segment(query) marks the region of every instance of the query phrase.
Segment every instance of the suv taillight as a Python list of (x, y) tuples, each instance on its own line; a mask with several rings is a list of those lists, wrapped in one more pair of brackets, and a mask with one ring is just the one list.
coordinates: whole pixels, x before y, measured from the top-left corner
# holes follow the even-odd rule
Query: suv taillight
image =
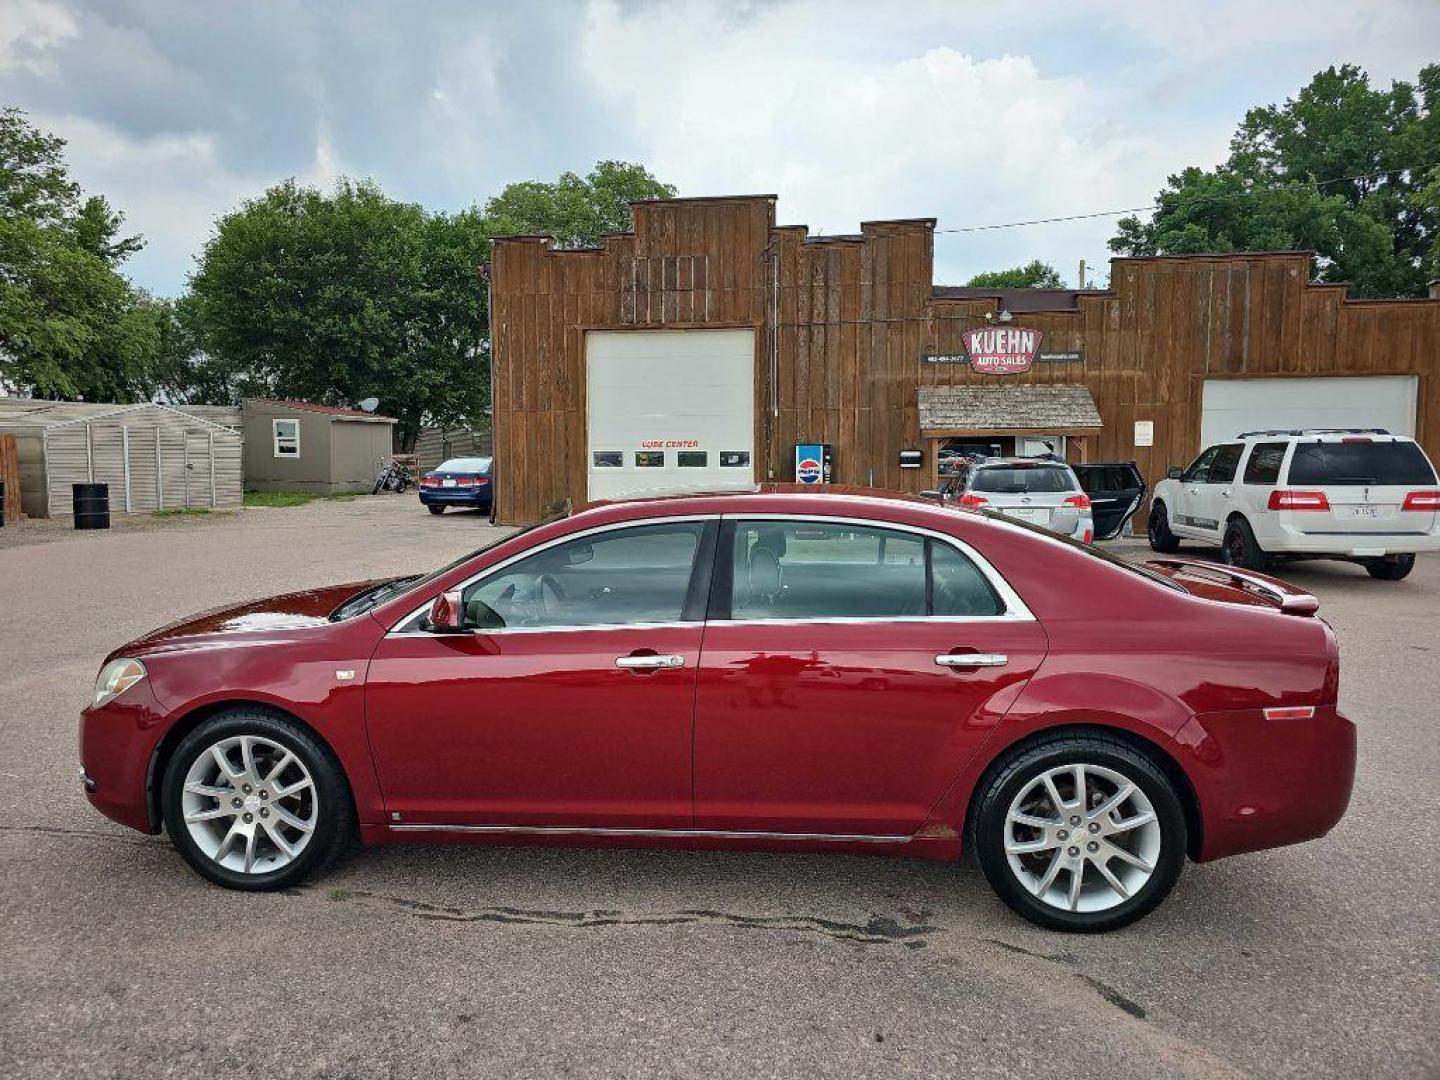
[(1275, 489), (1270, 494), (1268, 502), (1268, 510), (1314, 511), (1329, 511), (1328, 499), (1323, 491), (1314, 491)]
[(1403, 511), (1440, 511), (1440, 491), (1434, 490), (1410, 491), (1406, 496), (1402, 507)]
[(971, 493), (964, 493), (957, 502), (959, 506), (972, 509), (977, 509), (985, 507), (989, 505), (989, 500), (981, 496)]
[(1090, 509), (1093, 504), (1088, 494), (1080, 494), (1068, 496), (1064, 501), (1064, 505), (1081, 509)]

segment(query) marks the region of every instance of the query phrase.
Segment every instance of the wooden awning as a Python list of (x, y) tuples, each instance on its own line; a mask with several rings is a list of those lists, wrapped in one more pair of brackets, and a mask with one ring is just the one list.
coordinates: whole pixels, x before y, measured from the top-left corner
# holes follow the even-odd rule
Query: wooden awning
[(1028, 385), (1009, 385), (920, 386), (919, 391), (919, 420), (922, 433), (985, 432), (1030, 432), (1060, 434), (1096, 432), (1102, 428), (1101, 418), (1090, 391), (1084, 386)]

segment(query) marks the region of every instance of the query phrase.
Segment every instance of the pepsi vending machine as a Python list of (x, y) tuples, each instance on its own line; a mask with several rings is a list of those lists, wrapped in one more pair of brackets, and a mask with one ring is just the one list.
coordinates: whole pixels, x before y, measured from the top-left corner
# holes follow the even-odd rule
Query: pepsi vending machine
[(832, 448), (830, 444), (795, 444), (795, 482), (802, 484), (827, 484), (832, 482)]

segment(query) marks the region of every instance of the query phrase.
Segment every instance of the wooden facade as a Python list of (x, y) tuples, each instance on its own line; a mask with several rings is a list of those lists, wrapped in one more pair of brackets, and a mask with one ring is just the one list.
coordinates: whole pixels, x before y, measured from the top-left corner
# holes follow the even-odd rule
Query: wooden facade
[[(512, 524), (534, 520), (556, 503), (585, 501), (585, 333), (594, 330), (748, 327), (756, 330), (755, 459), (760, 480), (790, 481), (791, 446), (800, 441), (834, 444), (835, 482), (914, 491), (930, 484), (935, 446), (918, 427), (918, 386), (1011, 380), (1089, 387), (1105, 425), (1085, 446), (1090, 460), (1136, 460), (1153, 485), (1169, 465), (1186, 463), (1199, 449), (1202, 382), (1207, 378), (1343, 375), (1417, 375), (1417, 437), (1434, 457), (1440, 448), (1440, 300), (1348, 301), (1343, 287), (1310, 284), (1310, 254), (1291, 252), (1112, 260), (1109, 291), (1080, 294), (1070, 309), (1022, 313), (1015, 323), (1043, 331), (1046, 351), (1077, 351), (1079, 361), (1036, 364), (1020, 375), (983, 375), (962, 364), (924, 364), (925, 354), (960, 354), (962, 334), (997, 314), (994, 299), (938, 296), (933, 284), (933, 219), (866, 222), (854, 236), (810, 237), (803, 226), (776, 226), (773, 195), (637, 203), (634, 232), (607, 236), (599, 249), (558, 250), (544, 237), (501, 237), (494, 243), (491, 284), (497, 515)], [(926, 450), (926, 469), (901, 470), (899, 450)], [(1134, 421), (1154, 423), (1154, 446), (1134, 445)]]

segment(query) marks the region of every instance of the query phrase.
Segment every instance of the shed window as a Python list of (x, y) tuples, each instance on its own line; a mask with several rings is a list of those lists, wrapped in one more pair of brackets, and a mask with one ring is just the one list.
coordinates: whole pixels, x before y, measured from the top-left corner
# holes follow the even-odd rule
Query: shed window
[(273, 419), (272, 423), (274, 454), (275, 458), (296, 458), (300, 457), (299, 432), (299, 422), (295, 419)]

